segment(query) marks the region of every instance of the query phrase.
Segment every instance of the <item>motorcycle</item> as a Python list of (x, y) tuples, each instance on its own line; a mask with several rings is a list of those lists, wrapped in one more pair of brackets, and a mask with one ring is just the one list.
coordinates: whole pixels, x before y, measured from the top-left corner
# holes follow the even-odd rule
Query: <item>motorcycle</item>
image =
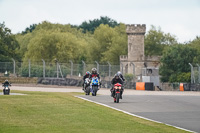
[(114, 97), (113, 95), (114, 101), (115, 103), (119, 103), (119, 99), (121, 99), (121, 95), (120, 97), (122, 91), (121, 84), (117, 83), (114, 85), (113, 91)]
[(91, 81), (91, 88), (92, 96), (96, 96), (98, 90), (99, 82), (99, 81), (98, 77), (93, 77)]
[(91, 82), (89, 78), (86, 78), (84, 83), (84, 87), (85, 95), (90, 95), (90, 82)]
[(8, 85), (2, 85), (4, 86), (3, 93), (5, 95), (9, 95), (10, 93), (10, 87), (9, 89)]

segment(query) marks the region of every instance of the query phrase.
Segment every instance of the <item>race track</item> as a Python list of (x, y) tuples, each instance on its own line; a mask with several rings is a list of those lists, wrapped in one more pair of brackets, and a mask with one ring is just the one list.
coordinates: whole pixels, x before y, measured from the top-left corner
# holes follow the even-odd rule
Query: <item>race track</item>
[(118, 103), (114, 103), (112, 98), (110, 96), (106, 95), (99, 95), (95, 97), (89, 96), (81, 96), (81, 97), (94, 101), (105, 104), (118, 109), (126, 111), (133, 114), (157, 121), (179, 127), (189, 130), (197, 132), (200, 132), (200, 96), (191, 96), (183, 95), (185, 96), (173, 95), (124, 95), (122, 100)]

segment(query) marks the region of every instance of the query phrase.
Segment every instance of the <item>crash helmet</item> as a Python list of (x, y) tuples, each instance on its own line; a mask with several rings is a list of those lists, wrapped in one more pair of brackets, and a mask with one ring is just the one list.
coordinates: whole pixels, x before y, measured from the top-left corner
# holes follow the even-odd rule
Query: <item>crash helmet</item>
[(7, 78), (5, 81), (6, 82), (8, 82)]
[(97, 73), (97, 69), (96, 68), (92, 68), (92, 74)]
[(89, 75), (91, 73), (88, 71), (87, 70), (86, 75)]
[(117, 73), (118, 75), (122, 75), (122, 74), (119, 70)]
[(115, 74), (114, 78), (115, 76), (115, 79), (119, 79), (119, 74)]

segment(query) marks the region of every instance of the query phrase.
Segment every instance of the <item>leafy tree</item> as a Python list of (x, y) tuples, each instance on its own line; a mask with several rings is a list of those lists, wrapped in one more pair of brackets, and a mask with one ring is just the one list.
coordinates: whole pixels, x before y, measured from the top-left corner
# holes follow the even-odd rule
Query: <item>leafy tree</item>
[(121, 24), (117, 27), (113, 28), (106, 25), (101, 24), (95, 31), (94, 34), (94, 38), (98, 41), (96, 45), (92, 48), (95, 49), (95, 53), (99, 53), (97, 54), (95, 54), (95, 60), (101, 61), (102, 62), (109, 61), (113, 64), (119, 64), (119, 56), (125, 54), (127, 54), (127, 37), (125, 31), (125, 25), (123, 24)]
[(89, 20), (89, 22), (84, 21), (79, 27), (79, 28), (83, 29), (84, 34), (85, 33), (88, 31), (90, 31), (92, 33), (94, 32), (96, 28), (100, 26), (102, 24), (106, 25), (106, 24), (110, 26), (110, 27), (114, 27), (118, 25), (120, 25), (114, 20), (113, 20), (110, 18), (106, 16), (107, 17), (102, 17), (101, 15), (100, 19)]
[(178, 44), (180, 45), (174, 45), (170, 46), (165, 50), (161, 59), (161, 65), (159, 70), (161, 77), (162, 75), (161, 80), (163, 82), (176, 82), (180, 81), (180, 77), (184, 77), (184, 80), (182, 81), (188, 81), (188, 76), (187, 78), (189, 71), (190, 73), (190, 65), (189, 67), (188, 63), (193, 63), (195, 58), (199, 58), (197, 57), (199, 56), (197, 50), (188, 46), (189, 45), (182, 45)]
[(145, 55), (151, 55), (149, 56), (156, 55), (162, 55), (163, 51), (165, 47), (170, 45), (177, 44), (177, 42), (176, 37), (172, 35), (169, 33), (167, 33), (167, 34), (162, 31), (161, 32), (161, 28), (159, 26), (158, 31), (155, 26), (151, 26), (151, 28), (145, 36), (145, 41), (144, 39), (145, 47)]
[(37, 24), (32, 24), (32, 26), (31, 24), (29, 28), (28, 26), (25, 30), (26, 31), (22, 31), (22, 34), (26, 34), (30, 32), (31, 32), (36, 28)]
[(190, 46), (196, 49), (200, 52), (200, 37), (199, 36), (195, 36), (197, 37), (193, 40), (194, 41), (188, 42), (189, 46)]
[(126, 29), (125, 25), (121, 24), (113, 28), (108, 25), (101, 25), (95, 30), (94, 34), (88, 33), (82, 33), (82, 31), (77, 29), (78, 28), (73, 28), (69, 25), (53, 24), (45, 21), (38, 25), (37, 25), (36, 29), (32, 32), (23, 35), (21, 34), (16, 35), (17, 39), (20, 44), (20, 53), (24, 60), (30, 59), (33, 61), (41, 60), (41, 58), (50, 61), (54, 60), (56, 57), (61, 62), (68, 62), (68, 60), (72, 60), (78, 63), (82, 60), (89, 62), (98, 61), (104, 62), (109, 61), (113, 64), (119, 64), (119, 56), (122, 55), (127, 54), (127, 37), (125, 29)]
[(31, 40), (28, 46), (28, 50), (25, 55), (26, 60), (28, 58), (37, 61), (37, 60), (41, 60), (42, 58), (46, 60), (53, 60), (56, 58), (61, 62), (65, 62), (71, 59), (74, 60), (72, 59), (76, 60), (79, 56), (79, 55), (81, 48), (78, 47), (78, 45), (80, 45), (75, 36), (69, 33), (52, 32), (48, 31), (44, 31), (40, 33), (39, 33), (32, 39)]
[(177, 80), (176, 78), (177, 82), (185, 82), (189, 83), (191, 80), (191, 72), (186, 73), (184, 72), (182, 73), (181, 73), (177, 75)]
[(25, 57), (24, 56), (28, 49), (28, 45), (30, 41), (34, 36), (32, 33), (29, 33), (22, 35), (23, 34), (19, 34), (15, 35), (16, 39), (18, 42), (20, 46), (19, 50), (18, 48), (18, 53), (19, 53), (21, 57)]
[(44, 21), (43, 23), (39, 24), (33, 32), (23, 35), (17, 34), (17, 39), (20, 43), (21, 47), (20, 52), (24, 58), (23, 60), (26, 61), (31, 58), (31, 61), (41, 61), (41, 59), (45, 59), (47, 61), (52, 61), (58, 58), (59, 62), (68, 62), (68, 60), (72, 60), (76, 61), (80, 59), (81, 56), (85, 56), (86, 59), (88, 56), (85, 52), (88, 45), (85, 38), (88, 34), (84, 35), (81, 30), (77, 30), (77, 28), (71, 28), (71, 25), (52, 24), (48, 22)]
[(4, 26), (6, 25), (4, 23), (0, 23), (0, 61), (10, 61), (12, 57), (13, 58), (18, 60), (20, 59), (19, 55), (16, 51), (17, 48), (19, 48), (19, 45), (15, 38), (16, 37), (12, 34), (10, 29)]

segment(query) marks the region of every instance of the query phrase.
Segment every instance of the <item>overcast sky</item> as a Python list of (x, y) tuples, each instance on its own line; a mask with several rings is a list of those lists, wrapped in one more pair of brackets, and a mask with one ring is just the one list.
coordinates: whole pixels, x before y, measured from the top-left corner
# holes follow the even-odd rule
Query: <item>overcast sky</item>
[(32, 24), (36, 24), (46, 20), (47, 21), (54, 23), (69, 24), (78, 25), (85, 21), (92, 20), (98, 18), (101, 16), (107, 16), (119, 22), (127, 24), (146, 24), (148, 32), (151, 24), (157, 27), (160, 26), (162, 30), (166, 33), (170, 33), (176, 36), (179, 42), (183, 42), (193, 40), (197, 35), (200, 36), (200, 0), (0, 0), (0, 23), (5, 22), (6, 27), (10, 28), (12, 31), (12, 33), (16, 33), (20, 32), (24, 30)]

